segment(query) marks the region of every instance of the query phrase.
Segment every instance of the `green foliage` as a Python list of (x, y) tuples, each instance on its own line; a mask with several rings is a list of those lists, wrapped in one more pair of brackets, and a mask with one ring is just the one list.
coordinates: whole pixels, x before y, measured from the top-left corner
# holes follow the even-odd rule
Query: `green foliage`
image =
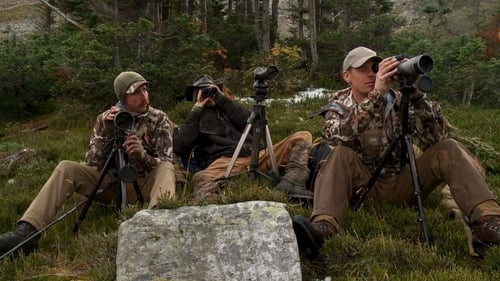
[[(429, 75), (435, 82), (431, 93), (438, 99), (465, 105), (472, 103), (493, 107), (500, 102), (497, 73), (499, 68), (498, 54), (491, 47), (496, 36), (483, 36), (483, 40), (474, 35), (446, 36), (427, 28), (404, 28), (403, 20), (392, 14), (393, 1), (351, 1), (337, 0), (323, 1), (319, 9), (317, 43), (319, 62), (314, 82), (308, 79), (310, 63), (308, 55), (310, 47), (308, 38), (292, 38), (282, 39), (272, 36), (274, 47), (271, 54), (258, 54), (253, 18), (237, 13), (227, 13), (223, 1), (207, 1), (207, 33), (202, 33), (204, 23), (195, 15), (183, 15), (179, 4), (167, 2), (117, 1), (103, 0), (91, 3), (87, 1), (58, 1), (57, 6), (85, 27), (87, 31), (75, 30), (74, 26), (64, 23), (57, 28), (51, 25), (50, 33), (32, 36), (23, 40), (5, 39), (0, 44), (0, 78), (4, 81), (0, 87), (3, 97), (0, 106), (3, 120), (35, 116), (57, 109), (69, 118), (76, 116), (88, 118), (116, 101), (112, 86), (113, 79), (121, 70), (137, 70), (152, 81), (151, 90), (154, 106), (169, 109), (183, 98), (183, 90), (198, 74), (208, 74), (224, 80), (229, 87), (239, 95), (251, 96), (252, 68), (276, 64), (282, 70), (278, 81), (270, 83), (277, 96), (286, 96), (290, 93), (313, 85), (317, 87), (340, 88), (344, 83), (340, 77), (341, 63), (346, 52), (355, 46), (362, 45), (375, 49), (382, 55), (404, 54), (410, 56), (426, 53), (433, 57), (436, 66)], [(422, 11), (432, 15), (448, 13), (450, 8), (457, 6), (448, 1), (426, 1)], [(158, 18), (151, 5), (155, 5), (159, 12), (167, 17)], [(75, 103), (86, 105), (74, 108)]]
[[(498, 79), (495, 74), (500, 67), (498, 60), (496, 57), (486, 58), (483, 56), (486, 47), (483, 39), (476, 37), (463, 36), (454, 38), (440, 39), (431, 36), (427, 33), (410, 31), (412, 32), (402, 32), (394, 35), (390, 43), (380, 52), (385, 56), (400, 54), (410, 57), (422, 54), (428, 54), (433, 58), (434, 66), (431, 72), (427, 73), (434, 83), (430, 94), (440, 100), (446, 100), (454, 104), (467, 103), (469, 94), (473, 93), (470, 98), (476, 103), (484, 101), (484, 105), (494, 103), (499, 99), (499, 95), (495, 89), (498, 87)], [(437, 39), (440, 43), (436, 44)]]
[[(332, 70), (337, 75), (333, 75), (333, 79), (339, 82), (341, 78), (340, 74), (342, 69), (342, 62), (345, 55), (350, 50), (358, 46), (364, 46), (381, 52), (390, 41), (391, 30), (399, 26), (400, 22), (396, 18), (386, 15), (373, 16), (353, 26), (340, 27), (336, 30), (325, 32), (318, 34), (318, 49), (320, 58), (329, 58), (327, 59), (320, 59), (318, 71), (331, 74)], [(350, 38), (346, 43), (345, 38)]]
[(0, 85), (0, 91), (2, 94), (2, 98), (0, 102), (0, 108), (4, 119), (32, 117), (36, 114), (42, 114), (52, 109), (50, 98), (49, 90), (51, 82), (43, 66), (50, 55), (50, 51), (45, 47), (37, 44), (44, 45), (40, 41), (36, 41), (31, 44), (22, 41), (14, 40), (5, 40), (0, 43), (0, 78), (2, 82)]

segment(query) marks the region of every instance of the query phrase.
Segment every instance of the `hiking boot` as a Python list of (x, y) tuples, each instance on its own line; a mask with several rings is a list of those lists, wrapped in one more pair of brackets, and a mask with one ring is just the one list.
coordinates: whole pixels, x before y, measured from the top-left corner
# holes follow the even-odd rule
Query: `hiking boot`
[(32, 252), (37, 246), (40, 235), (34, 237), (28, 241), (23, 242), (27, 238), (38, 230), (36, 228), (27, 222), (21, 221), (18, 225), (15, 231), (8, 232), (0, 235), (0, 256), (2, 256), (22, 242), (25, 243), (18, 249), (14, 253), (18, 252), (19, 250), (23, 250), (26, 255)]
[(203, 183), (195, 186), (194, 189), (193, 193), (194, 197), (198, 200), (209, 201), (219, 198), (220, 190), (223, 189), (225, 184), (224, 181), (207, 181)]
[(311, 223), (308, 219), (300, 215), (296, 215), (292, 220), (294, 231), (296, 235), (299, 248), (300, 251), (304, 253), (309, 260), (313, 260), (317, 258), (319, 254), (319, 250), (323, 244), (326, 239), (333, 237), (336, 233), (335, 227), (328, 222), (323, 220)]
[(473, 239), (473, 245), (476, 251), (482, 259), (486, 251), (490, 247), (496, 245), (500, 245), (500, 216), (489, 215), (481, 217), (475, 221), (470, 225), (472, 231)]
[(281, 192), (283, 192), (287, 195), (290, 200), (302, 202), (307, 203), (311, 205), (312, 201), (313, 201), (314, 193), (303, 186), (292, 183), (286, 180), (281, 180), (274, 188), (274, 190)]
[(312, 205), (313, 196), (313, 192), (306, 188), (306, 183), (310, 175), (310, 170), (308, 166), (309, 156), (311, 148), (310, 144), (303, 142), (298, 142), (291, 149), (285, 168), (285, 172), (279, 183), (275, 186), (274, 190), (285, 192), (289, 199)]

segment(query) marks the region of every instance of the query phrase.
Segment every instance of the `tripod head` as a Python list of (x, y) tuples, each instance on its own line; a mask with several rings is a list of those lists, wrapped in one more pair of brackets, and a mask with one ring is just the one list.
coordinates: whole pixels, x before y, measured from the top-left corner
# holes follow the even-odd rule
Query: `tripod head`
[(257, 102), (261, 102), (267, 99), (267, 88), (268, 88), (266, 80), (273, 79), (277, 76), (279, 71), (277, 67), (273, 66), (270, 66), (266, 68), (262, 67), (258, 67), (254, 69), (253, 73), (255, 81), (253, 85), (254, 89), (254, 96), (252, 96)]

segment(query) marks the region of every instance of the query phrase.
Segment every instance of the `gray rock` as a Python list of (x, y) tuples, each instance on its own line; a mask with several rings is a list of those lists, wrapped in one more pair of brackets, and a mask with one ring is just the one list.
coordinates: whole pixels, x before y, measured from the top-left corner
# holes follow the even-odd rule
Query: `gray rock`
[(227, 205), (187, 206), (176, 209), (142, 210), (119, 226), (117, 257), (117, 281), (135, 280), (301, 280), (300, 261), (296, 240), (293, 230), (290, 216), (282, 203), (259, 201), (254, 201)]

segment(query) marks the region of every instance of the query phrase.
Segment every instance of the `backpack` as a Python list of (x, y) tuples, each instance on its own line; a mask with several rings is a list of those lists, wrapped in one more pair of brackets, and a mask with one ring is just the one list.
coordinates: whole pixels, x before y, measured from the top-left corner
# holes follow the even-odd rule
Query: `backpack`
[(311, 149), (308, 164), (310, 170), (310, 174), (308, 179), (306, 182), (306, 187), (310, 190), (314, 192), (314, 185), (316, 177), (321, 167), (326, 160), (326, 159), (333, 149), (326, 140), (322, 140), (312, 145), (314, 146)]

